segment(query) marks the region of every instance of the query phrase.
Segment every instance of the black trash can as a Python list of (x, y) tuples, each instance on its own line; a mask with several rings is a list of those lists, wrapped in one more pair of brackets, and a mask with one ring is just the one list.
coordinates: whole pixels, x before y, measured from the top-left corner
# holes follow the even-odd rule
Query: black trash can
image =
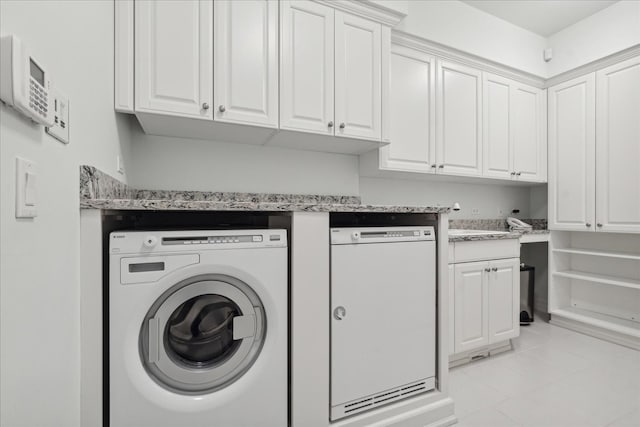
[(535, 267), (526, 265), (523, 263), (520, 267), (520, 325), (528, 325), (534, 321), (534, 289)]

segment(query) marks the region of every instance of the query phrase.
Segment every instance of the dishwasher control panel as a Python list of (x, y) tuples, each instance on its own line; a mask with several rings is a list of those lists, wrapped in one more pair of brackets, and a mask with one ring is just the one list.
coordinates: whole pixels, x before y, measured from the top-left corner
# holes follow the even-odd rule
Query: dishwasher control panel
[(414, 227), (378, 227), (356, 228), (333, 228), (330, 230), (331, 244), (337, 245), (342, 244), (388, 243), (393, 242), (416, 241), (435, 240), (435, 231), (433, 226), (416, 226)]

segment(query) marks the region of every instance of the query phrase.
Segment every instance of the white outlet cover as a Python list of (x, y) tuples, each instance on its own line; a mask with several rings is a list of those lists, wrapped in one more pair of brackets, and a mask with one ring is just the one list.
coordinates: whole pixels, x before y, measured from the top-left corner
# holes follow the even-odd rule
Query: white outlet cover
[(46, 127), (45, 129), (47, 133), (65, 144), (69, 144), (69, 98), (55, 87), (51, 89), (51, 105), (54, 109), (54, 125), (50, 127)]

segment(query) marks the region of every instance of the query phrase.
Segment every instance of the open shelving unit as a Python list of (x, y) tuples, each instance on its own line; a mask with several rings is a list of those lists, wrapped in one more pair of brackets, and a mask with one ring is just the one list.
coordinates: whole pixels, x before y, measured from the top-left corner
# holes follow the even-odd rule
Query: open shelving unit
[(605, 339), (640, 350), (640, 235), (594, 232), (554, 231), (551, 235), (549, 257), (549, 311), (552, 323)]

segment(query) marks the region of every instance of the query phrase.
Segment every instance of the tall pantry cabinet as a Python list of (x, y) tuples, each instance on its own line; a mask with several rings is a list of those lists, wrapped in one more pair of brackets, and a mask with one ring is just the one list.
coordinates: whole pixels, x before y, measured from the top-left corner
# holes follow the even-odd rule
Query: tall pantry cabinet
[(549, 105), (549, 228), (556, 231), (551, 235), (549, 261), (549, 308), (551, 322), (631, 347), (640, 349), (640, 66), (640, 57), (637, 56), (547, 89)]

